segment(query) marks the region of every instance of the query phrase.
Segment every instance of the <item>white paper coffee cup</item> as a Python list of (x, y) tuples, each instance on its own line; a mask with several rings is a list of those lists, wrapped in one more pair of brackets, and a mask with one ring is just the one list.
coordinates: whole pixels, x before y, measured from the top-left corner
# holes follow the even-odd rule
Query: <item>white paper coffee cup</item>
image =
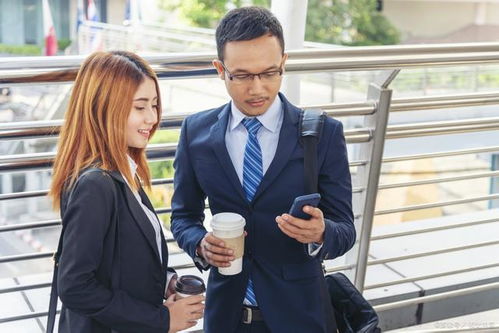
[(227, 275), (234, 275), (240, 273), (242, 270), (242, 259), (244, 252), (244, 233), (245, 219), (237, 213), (226, 212), (217, 214), (212, 217), (211, 224), (214, 236), (225, 241), (227, 247), (231, 248), (234, 252), (235, 259), (231, 262), (231, 266), (227, 267), (219, 267), (218, 269), (220, 274)]

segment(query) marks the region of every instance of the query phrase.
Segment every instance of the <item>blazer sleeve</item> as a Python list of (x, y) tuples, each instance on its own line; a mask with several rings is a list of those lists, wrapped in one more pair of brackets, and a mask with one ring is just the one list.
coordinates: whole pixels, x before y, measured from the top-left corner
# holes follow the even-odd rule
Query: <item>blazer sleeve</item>
[(68, 204), (62, 219), (65, 226), (65, 232), (63, 240), (63, 248), (59, 262), (58, 281), (58, 291), (60, 299), (67, 308), (77, 313), (91, 318), (100, 322), (104, 325), (121, 332), (137, 332), (166, 333), (169, 329), (169, 310), (163, 305), (157, 306), (132, 297), (123, 290), (111, 290), (95, 277), (103, 256), (105, 247), (104, 241), (106, 233), (114, 216), (114, 181), (108, 176), (99, 172), (94, 172), (81, 177), (73, 191), (71, 200)]
[[(172, 200), (171, 230), (176, 241), (183, 250), (194, 259), (197, 258), (196, 253), (196, 248), (199, 243), (207, 232), (203, 224), (205, 216), (204, 212), (206, 195), (201, 188), (194, 171), (189, 150), (188, 127), (189, 118), (186, 118), (182, 126), (181, 133), (175, 156), (174, 165), (174, 192)], [(200, 264), (195, 260), (196, 265), (200, 270), (208, 268)]]
[(352, 248), (355, 242), (356, 236), (356, 232), (353, 222), (351, 177), (349, 169), (348, 158), (342, 123), (334, 121), (335, 127), (330, 130), (331, 134), (329, 139), (325, 158), (319, 171), (319, 191), (322, 197), (319, 207), (323, 212), (325, 220), (325, 229), (324, 242), (322, 247), (318, 254), (319, 259), (333, 259), (342, 255)]

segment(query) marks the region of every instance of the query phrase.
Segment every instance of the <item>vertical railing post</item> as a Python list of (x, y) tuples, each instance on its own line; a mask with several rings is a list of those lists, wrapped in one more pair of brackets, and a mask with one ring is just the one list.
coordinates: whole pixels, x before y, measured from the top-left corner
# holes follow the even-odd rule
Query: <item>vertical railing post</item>
[[(499, 177), (491, 177), (490, 180), (490, 194), (494, 194), (499, 192)], [(499, 170), (499, 153), (495, 153), (491, 154), (491, 171), (495, 171)], [(490, 200), (489, 203), (489, 209), (498, 208), (499, 208), (499, 200), (495, 199), (497, 200)]]
[[(291, 50), (302, 49), (304, 41), (305, 35), (306, 18), (307, 14), (308, 0), (272, 0), (271, 5), (271, 10), (281, 23), (283, 28), (283, 33), (287, 51)], [(289, 100), (295, 104), (300, 104), (300, 76), (296, 75), (286, 75), (282, 84), (281, 89), (286, 95)]]
[(357, 176), (359, 183), (365, 186), (362, 199), (360, 201), (363, 205), (361, 230), (358, 239), (358, 247), (357, 264), (355, 274), (355, 285), (362, 293), (364, 285), (367, 266), (370, 238), (372, 227), (383, 154), (385, 137), (389, 114), (392, 92), (388, 87), (400, 70), (384, 71), (370, 84), (367, 95), (367, 100), (372, 101), (377, 101), (376, 112), (372, 115), (365, 117), (364, 126), (370, 129), (372, 137), (370, 141), (366, 144), (362, 145), (359, 152), (361, 161), (366, 159), (367, 163), (364, 167), (359, 167)]

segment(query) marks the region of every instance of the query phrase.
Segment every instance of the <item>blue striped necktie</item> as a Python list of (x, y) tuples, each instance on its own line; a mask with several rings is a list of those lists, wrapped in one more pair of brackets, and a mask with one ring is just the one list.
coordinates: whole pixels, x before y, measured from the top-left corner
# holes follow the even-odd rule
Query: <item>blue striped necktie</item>
[[(248, 131), (248, 137), (245, 149), (243, 167), (243, 188), (245, 192), (247, 200), (251, 202), (263, 177), (262, 152), (257, 138), (257, 134), (262, 125), (257, 118), (246, 118), (241, 121)], [(257, 305), (256, 297), (254, 292), (252, 279), (250, 277), (247, 288), (245, 298), (245, 303), (255, 306)]]

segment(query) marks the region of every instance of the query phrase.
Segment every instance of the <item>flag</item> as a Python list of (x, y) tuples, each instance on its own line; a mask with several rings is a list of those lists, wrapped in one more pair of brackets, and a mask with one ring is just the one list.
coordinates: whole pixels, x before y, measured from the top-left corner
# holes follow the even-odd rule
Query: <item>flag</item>
[(139, 23), (141, 19), (140, 7), (139, 6), (138, 2), (135, 0), (127, 0), (126, 4), (125, 13), (125, 18), (123, 24), (126, 25), (135, 25)]
[(74, 47), (73, 51), (76, 51), (78, 55), (79, 54), (83, 51), (83, 49), (82, 45), (84, 45), (83, 37), (80, 33), (80, 27), (84, 24), (85, 18), (84, 11), (84, 7), (83, 0), (77, 0), (77, 6), (76, 27), (76, 31), (75, 36)]
[(100, 18), (97, 9), (93, 0), (88, 0), (87, 17), (88, 20), (90, 21), (99, 22), (100, 20)]
[(84, 12), (83, 0), (78, 0), (77, 5), (77, 15), (76, 30), (77, 35), (81, 25), (85, 19)]
[[(91, 52), (103, 50), (103, 44), (102, 40), (101, 27), (91, 26), (90, 47)], [(87, 17), (88, 21), (99, 22), (100, 18), (97, 9), (93, 0), (88, 0)]]
[(57, 40), (55, 30), (49, 5), (48, 0), (42, 0), (43, 17), (44, 37), (45, 42), (44, 55), (49, 56), (54, 56), (57, 52)]
[(125, 15), (123, 24), (126, 25), (130, 24), (131, 18), (131, 1), (129, 0), (127, 0), (125, 10)]

